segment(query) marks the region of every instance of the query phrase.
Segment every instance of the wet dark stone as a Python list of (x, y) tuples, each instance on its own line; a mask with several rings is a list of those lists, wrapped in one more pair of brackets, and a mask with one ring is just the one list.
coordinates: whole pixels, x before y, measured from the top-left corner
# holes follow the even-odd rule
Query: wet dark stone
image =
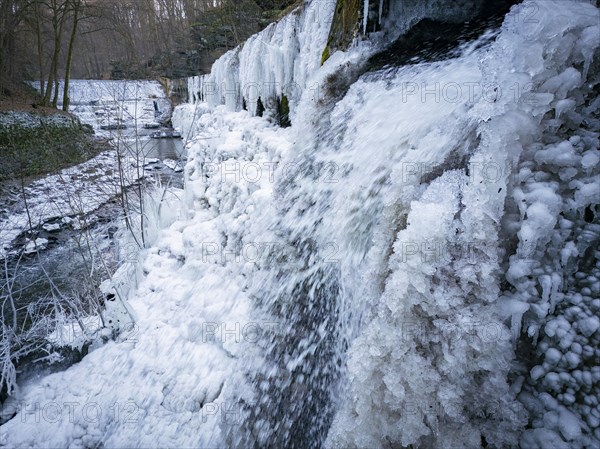
[(587, 206), (585, 209), (584, 214), (584, 219), (587, 223), (591, 223), (594, 221), (595, 215), (594, 211), (593, 211), (591, 206)]
[(421, 20), (406, 33), (401, 36), (390, 46), (385, 50), (371, 57), (367, 65), (369, 71), (375, 71), (387, 67), (398, 67), (419, 62), (433, 62), (448, 59), (456, 55), (455, 51), (464, 43), (474, 40), (481, 36), (486, 30), (498, 28), (502, 23), (511, 6), (520, 2), (512, 0), (496, 0), (485, 3), (477, 17), (467, 22), (457, 23), (427, 19)]

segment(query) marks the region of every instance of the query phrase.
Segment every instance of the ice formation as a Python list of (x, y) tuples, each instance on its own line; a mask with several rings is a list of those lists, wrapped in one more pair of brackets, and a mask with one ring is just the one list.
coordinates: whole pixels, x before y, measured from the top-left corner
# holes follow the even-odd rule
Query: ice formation
[(220, 104), (226, 104), (230, 110), (240, 110), (244, 102), (249, 111), (255, 116), (259, 99), (263, 103), (281, 101), (285, 95), (292, 115), (303, 92), (311, 87), (309, 80), (320, 66), (321, 54), (326, 45), (335, 4), (333, 1), (308, 1), (284, 19), (268, 26), (265, 30), (251, 37), (239, 48), (229, 52), (215, 62), (210, 74), (191, 78), (187, 81), (190, 101), (203, 100), (213, 107)]
[[(22, 412), (2, 427), (2, 443), (23, 448), (44, 442), (53, 447), (259, 447), (588, 448), (600, 445), (598, 389), (600, 261), (598, 84), (599, 10), (588, 2), (525, 2), (512, 8), (500, 30), (490, 31), (445, 60), (410, 64), (363, 73), (365, 60), (385, 45), (387, 37), (373, 43), (363, 39), (345, 52), (336, 52), (319, 68), (333, 9), (331, 2), (307, 1), (302, 8), (218, 60), (210, 75), (189, 79), (190, 103), (176, 109), (173, 121), (189, 139), (185, 190), (180, 203), (173, 202), (150, 247), (142, 254), (136, 287), (129, 290), (129, 304), (137, 316), (135, 336), (97, 348), (79, 364), (21, 389)], [(392, 37), (425, 15), (439, 18), (447, 3), (433, 0), (421, 9), (416, 2), (393, 2), (384, 25)], [(258, 97), (244, 94), (246, 86), (271, 86), (260, 93), (263, 104), (289, 98), (292, 128), (280, 128), (269, 114), (257, 117)], [(59, 420), (36, 420), (47, 403), (79, 404), (72, 416), (64, 410)], [(282, 89), (293, 82), (303, 90), (299, 97), (289, 96)], [(87, 419), (82, 413), (85, 404), (94, 405), (98, 420)], [(326, 21), (314, 19), (324, 9)]]

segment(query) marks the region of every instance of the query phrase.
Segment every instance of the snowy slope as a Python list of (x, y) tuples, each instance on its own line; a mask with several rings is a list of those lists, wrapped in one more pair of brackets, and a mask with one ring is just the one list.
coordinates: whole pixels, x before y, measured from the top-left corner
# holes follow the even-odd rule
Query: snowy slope
[[(204, 447), (211, 443), (219, 416), (220, 392), (234, 370), (246, 343), (252, 346), (257, 330), (270, 328), (276, 324), (252, 319), (243, 271), (248, 268), (245, 260), (225, 255), (225, 250), (214, 251), (224, 240), (225, 224), (244, 221), (257, 223), (271, 194), (272, 184), (267, 181), (262, 185), (251, 184), (241, 189), (233, 179), (229, 186), (218, 186), (220, 199), (231, 189), (239, 193), (229, 197), (228, 206), (223, 205), (219, 213), (189, 204), (179, 214), (189, 216), (160, 231), (155, 244), (148, 250), (141, 268), (147, 273), (129, 304), (138, 317), (134, 330), (123, 335), (121, 341), (101, 347), (67, 371), (47, 378), (40, 384), (24, 388), (21, 414), (1, 428), (6, 444), (39, 446), (41, 441), (49, 447), (94, 447), (102, 442), (105, 447)], [(245, 112), (230, 114), (223, 112), (204, 118), (206, 127), (220, 122), (264, 144), (256, 151), (236, 134), (210, 144), (226, 153), (235, 149), (259, 162), (275, 157), (286, 148), (276, 144), (286, 141), (286, 133), (257, 118), (251, 120)], [(61, 415), (58, 421), (44, 419), (44, 410)], [(177, 205), (171, 198), (172, 214), (177, 215)], [(72, 403), (73, 419), (68, 419), (68, 406)], [(23, 426), (34, 425), (35, 431), (25, 431)], [(232, 266), (224, 266), (222, 257), (231, 262)], [(203, 189), (201, 179), (195, 188)]]
[[(294, 109), (293, 127), (284, 130), (242, 108), (239, 96), (185, 105), (175, 110), (174, 123), (190, 136), (184, 197), (162, 217), (174, 223), (161, 229), (150, 249), (144, 252), (129, 302), (137, 317), (135, 333), (95, 350), (76, 366), (23, 387), (18, 398), (23, 409), (2, 428), (2, 444), (19, 447), (253, 447), (284, 447), (559, 448), (598, 447), (598, 389), (598, 216), (600, 124), (597, 111), (599, 10), (586, 3), (547, 1), (514, 7), (498, 33), (461, 47), (460, 56), (445, 61), (417, 63), (360, 75), (362, 61), (374, 50), (365, 43), (335, 54), (317, 71), (324, 32), (315, 32), (301, 46), (311, 58), (295, 50), (276, 64), (262, 65), (265, 53), (246, 60), (259, 37), (217, 62), (211, 75), (190, 82), (238, 83), (242, 80), (317, 83), (323, 95), (316, 99), (306, 91)], [(298, 79), (290, 66), (296, 59), (314, 61)], [(297, 30), (308, 28), (299, 21), (317, 2), (311, 2), (291, 19)], [(268, 37), (289, 29), (285, 22), (267, 29)]]

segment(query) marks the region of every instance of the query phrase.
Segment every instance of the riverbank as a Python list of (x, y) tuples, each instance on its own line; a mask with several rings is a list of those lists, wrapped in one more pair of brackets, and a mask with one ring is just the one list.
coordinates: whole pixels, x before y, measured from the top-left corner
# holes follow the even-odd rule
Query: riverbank
[(89, 126), (82, 124), (77, 117), (67, 113), (61, 112), (50, 113), (45, 110), (39, 111), (30, 111), (15, 110), (11, 111), (0, 111), (0, 182), (27, 177), (48, 174), (67, 167), (84, 162), (108, 148), (106, 141), (95, 137), (93, 129)]
[[(0, 129), (11, 143), (13, 154), (20, 156), (28, 171), (26, 175), (6, 169), (11, 178), (0, 182), (0, 261), (6, 269), (0, 280), (6, 286), (2, 292), (6, 331), (0, 336), (7, 349), (3, 354), (4, 367), (0, 375), (4, 381), (0, 388), (0, 403), (18, 394), (18, 387), (31, 379), (67, 368), (81, 359), (87, 352), (89, 346), (97, 347), (124, 332), (128, 334), (132, 319), (115, 298), (115, 294), (104, 291), (100, 286), (118, 270), (134, 269), (140, 249), (153, 232), (149, 224), (154, 202), (147, 193), (160, 186), (176, 187), (181, 185), (185, 153), (182, 139), (151, 139), (152, 131), (166, 132), (167, 128), (149, 126), (170, 118), (171, 106), (157, 82), (143, 81), (119, 82), (92, 80), (81, 80), (72, 82), (72, 114), (23, 105), (7, 111), (0, 108)], [(73, 154), (86, 160), (69, 164), (64, 152), (78, 148), (82, 150)], [(44, 173), (35, 173), (33, 161), (32, 152)], [(118, 129), (104, 129), (113, 122), (123, 126)], [(51, 158), (59, 158), (63, 166), (53, 164)], [(0, 423), (8, 418), (0, 411)], [(164, 192), (160, 189), (158, 197), (163, 198)], [(22, 154), (16, 149), (25, 148)]]
[[(152, 81), (121, 82), (90, 80), (74, 80), (71, 85), (72, 109), (71, 114), (55, 109), (0, 111), (0, 257), (4, 252), (19, 251), (32, 244), (32, 231), (64, 224), (56, 221), (65, 217), (79, 222), (76, 227), (80, 230), (89, 226), (89, 214), (111, 199), (119, 197), (124, 189), (144, 179), (161, 178), (167, 185), (178, 184), (175, 174), (182, 171), (183, 143), (172, 139), (156, 141), (150, 138), (151, 130), (145, 129), (147, 125), (163, 119), (170, 120), (171, 106), (160, 85)], [(105, 124), (120, 123), (124, 129), (104, 130)], [(25, 109), (26, 99), (22, 98), (19, 104)]]
[(90, 127), (83, 125), (76, 116), (56, 108), (42, 106), (38, 104), (39, 98), (38, 92), (26, 83), (12, 83), (7, 90), (8, 95), (0, 96), (0, 183), (10, 180), (26, 181), (28, 177), (45, 175), (85, 161), (107, 148), (106, 143), (93, 137), (93, 131)]

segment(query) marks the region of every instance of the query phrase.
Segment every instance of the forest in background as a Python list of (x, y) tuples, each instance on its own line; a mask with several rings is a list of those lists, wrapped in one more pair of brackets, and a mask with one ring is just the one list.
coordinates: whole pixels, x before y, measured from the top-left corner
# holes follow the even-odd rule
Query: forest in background
[[(0, 97), (10, 97), (14, 86), (25, 80), (43, 80), (40, 105), (55, 106), (61, 101), (58, 97), (58, 80), (73, 78), (100, 79), (151, 79), (161, 77), (175, 79), (208, 72), (214, 60), (285, 14), (288, 10), (302, 1), (295, 0), (21, 0), (0, 0)], [(66, 96), (62, 101), (65, 109), (69, 106)]]

